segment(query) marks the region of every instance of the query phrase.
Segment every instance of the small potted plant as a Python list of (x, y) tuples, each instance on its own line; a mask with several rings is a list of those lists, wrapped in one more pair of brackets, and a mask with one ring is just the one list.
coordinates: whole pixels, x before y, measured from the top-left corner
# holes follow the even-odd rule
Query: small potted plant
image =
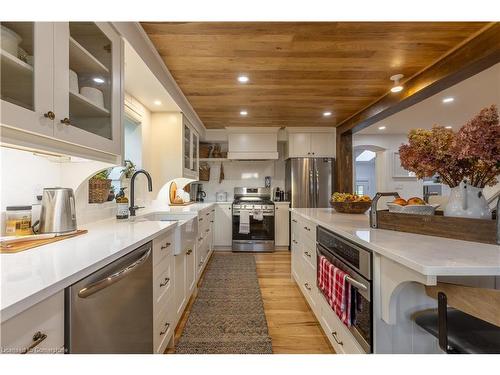
[(108, 200), (107, 198), (108, 203), (109, 201), (113, 201), (115, 198), (115, 187), (113, 186), (111, 186), (108, 194)]
[(111, 180), (108, 178), (111, 170), (107, 169), (100, 172), (93, 176), (89, 180), (89, 203), (102, 203), (107, 202), (111, 186)]
[(125, 178), (131, 178), (134, 173), (135, 173), (136, 169), (136, 165), (130, 160), (124, 160), (124, 167), (121, 172)]

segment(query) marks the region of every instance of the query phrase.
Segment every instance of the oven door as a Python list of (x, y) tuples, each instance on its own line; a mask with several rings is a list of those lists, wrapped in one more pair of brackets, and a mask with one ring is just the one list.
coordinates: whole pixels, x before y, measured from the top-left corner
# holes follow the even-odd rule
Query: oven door
[(372, 306), (371, 297), (372, 289), (371, 282), (362, 276), (352, 268), (338, 258), (335, 254), (318, 244), (317, 247), (317, 281), (319, 277), (319, 266), (320, 256), (323, 256), (336, 267), (347, 273), (356, 282), (350, 283), (355, 293), (354, 298), (356, 311), (354, 321), (349, 329), (355, 338), (367, 353), (371, 353), (373, 325), (372, 318)]
[(247, 234), (239, 233), (240, 223), (240, 212), (243, 210), (233, 210), (232, 225), (232, 235), (233, 241), (274, 241), (274, 212), (264, 212), (263, 216), (263, 220), (255, 220), (253, 216), (253, 210), (249, 210), (250, 212), (250, 233)]

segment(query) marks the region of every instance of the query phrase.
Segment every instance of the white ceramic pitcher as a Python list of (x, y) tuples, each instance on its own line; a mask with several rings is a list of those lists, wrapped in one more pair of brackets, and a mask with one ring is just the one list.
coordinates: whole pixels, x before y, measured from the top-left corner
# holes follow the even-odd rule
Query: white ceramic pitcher
[(465, 182), (461, 182), (459, 186), (451, 188), (450, 198), (444, 210), (444, 216), (461, 217), (483, 219), (491, 219), (492, 213), (484, 196), (483, 189), (472, 186)]

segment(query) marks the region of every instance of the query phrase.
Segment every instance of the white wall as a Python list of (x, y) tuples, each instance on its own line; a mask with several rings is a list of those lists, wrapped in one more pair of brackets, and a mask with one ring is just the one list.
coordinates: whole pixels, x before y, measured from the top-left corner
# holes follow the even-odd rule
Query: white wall
[(406, 135), (383, 135), (355, 134), (353, 137), (353, 147), (358, 148), (366, 147), (369, 149), (378, 148), (375, 165), (377, 180), (376, 185), (378, 191), (395, 191), (399, 193), (401, 197), (407, 199), (414, 196), (419, 197), (423, 197), (423, 181), (412, 178), (394, 178), (392, 173), (393, 163), (393, 153), (398, 151), (399, 147), (408, 140)]
[(210, 182), (202, 181), (203, 189), (207, 195), (205, 201), (215, 201), (217, 192), (226, 191), (228, 194), (228, 200), (231, 202), (234, 196), (233, 192), (235, 187), (264, 187), (264, 176), (271, 176), (272, 180), (272, 188), (279, 187), (283, 190), (285, 179), (285, 163), (282, 159), (274, 161), (243, 161), (223, 162), (225, 179), (219, 185), (220, 163), (210, 163), (211, 168), (210, 173)]

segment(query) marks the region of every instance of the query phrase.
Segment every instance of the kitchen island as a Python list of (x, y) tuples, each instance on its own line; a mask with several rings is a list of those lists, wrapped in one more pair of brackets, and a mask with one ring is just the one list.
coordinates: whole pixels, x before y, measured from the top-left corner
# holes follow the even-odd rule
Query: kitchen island
[[(425, 294), (425, 286), (434, 286), (441, 280), (460, 277), (464, 281), (488, 277), (493, 278), (500, 275), (500, 246), (385, 230), (370, 228), (368, 215), (354, 215), (338, 213), (331, 209), (323, 208), (309, 209), (291, 208), (292, 220), (292, 258), (293, 254), (294, 235), (306, 227), (306, 236), (299, 234), (302, 249), (309, 256), (316, 253), (315, 244), (315, 226), (320, 226), (358, 246), (372, 252), (373, 284), (372, 302), (373, 308), (373, 353), (430, 353), (439, 352), (436, 340), (414, 324), (412, 314), (430, 307), (436, 307), (436, 301)], [(314, 280), (306, 280), (309, 287)], [(310, 305), (315, 296), (311, 293)], [(300, 281), (300, 274), (296, 273)]]

